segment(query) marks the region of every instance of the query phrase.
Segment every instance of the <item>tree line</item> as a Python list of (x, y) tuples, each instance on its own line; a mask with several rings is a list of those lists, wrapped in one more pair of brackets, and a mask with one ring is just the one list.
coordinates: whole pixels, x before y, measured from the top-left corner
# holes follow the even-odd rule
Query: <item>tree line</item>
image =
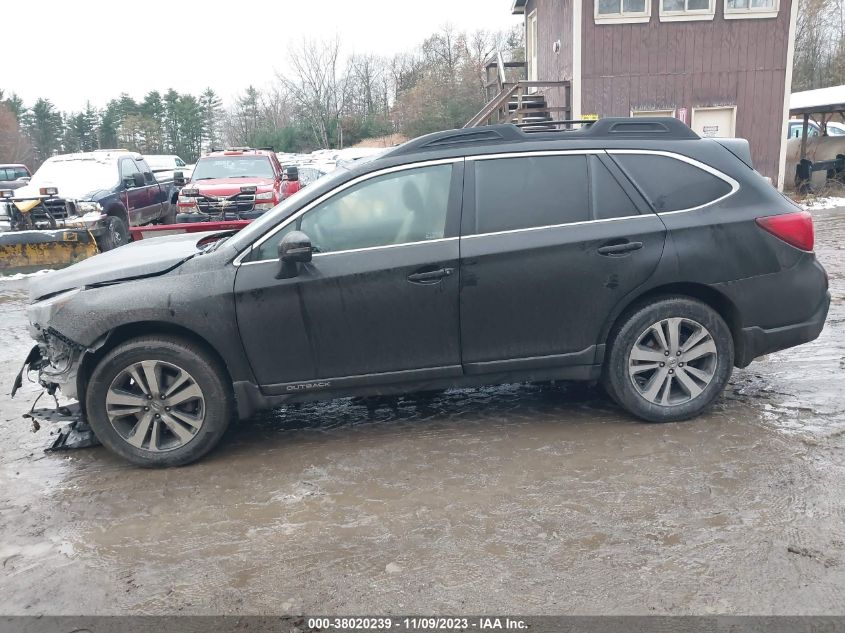
[(845, 0), (799, 0), (799, 5), (796, 28), (796, 36), (792, 86), (793, 92), (845, 84)]
[(28, 106), (16, 93), (0, 91), (0, 162), (23, 162), (35, 168), (51, 155), (108, 148), (123, 148), (150, 154), (177, 154), (190, 163), (213, 146), (273, 146), (277, 151), (299, 152), (350, 146), (364, 139), (399, 134), (409, 137), (464, 125), (485, 103), (484, 64), (497, 49), (509, 59), (523, 59), (521, 26), (501, 33), (482, 30), (464, 33), (446, 25), (413, 50), (388, 57), (365, 54), (345, 54), (340, 38), (327, 41), (305, 40), (289, 48), (287, 70), (278, 73), (264, 90), (250, 85), (225, 108), (217, 91), (210, 87), (197, 96), (172, 90), (148, 92), (139, 102), (124, 92), (100, 109), (89, 103), (79, 112), (60, 112), (48, 98), (40, 98)]

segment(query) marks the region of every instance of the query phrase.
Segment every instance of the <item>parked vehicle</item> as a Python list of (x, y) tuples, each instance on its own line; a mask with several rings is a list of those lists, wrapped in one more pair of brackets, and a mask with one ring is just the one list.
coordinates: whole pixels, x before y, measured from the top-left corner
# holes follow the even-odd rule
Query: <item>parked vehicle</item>
[(157, 177), (172, 180), (176, 171), (180, 171), (185, 179), (190, 179), (194, 166), (186, 164), (184, 160), (176, 155), (155, 155), (145, 154), (144, 157), (153, 172)]
[(28, 168), (22, 164), (0, 164), (0, 189), (13, 190), (21, 187), (27, 184), (31, 178), (31, 174)]
[(282, 200), (300, 191), (301, 187), (299, 172), (299, 168), (296, 166), (288, 166), (283, 169), (282, 192)]
[(528, 133), (510, 124), (444, 132), (417, 138), (375, 159), (340, 168), (233, 235), (228, 233), (174, 236), (143, 242), (32, 280), (28, 314), (36, 344), (25, 363), (47, 389), (81, 400), (87, 421), (107, 448), (142, 466), (169, 466), (197, 460), (220, 440), (235, 412), (241, 418), (283, 403), (372, 394), (390, 394), (492, 383), (567, 379), (601, 381), (612, 398), (637, 417), (656, 422), (683, 420), (705, 411), (725, 388), (734, 366), (745, 367), (756, 357), (815, 339), (822, 330), (830, 302), (827, 275), (813, 254), (813, 221), (752, 168), (748, 143), (733, 139), (701, 139), (677, 119), (605, 119), (578, 131)]
[[(795, 138), (800, 139), (803, 133), (803, 120), (799, 119), (791, 119), (789, 122), (789, 129), (787, 138), (791, 139)], [(833, 121), (829, 121), (826, 125), (826, 131), (828, 136), (845, 136), (845, 124)], [(824, 136), (820, 125), (812, 120), (808, 122), (808, 138)]]
[(323, 165), (311, 164), (299, 165), (299, 178), (301, 186), (304, 187), (308, 186), (320, 178), (333, 171), (334, 167), (328, 167)]
[[(834, 161), (845, 154), (845, 125), (830, 121), (826, 127), (827, 135), (823, 135), (821, 128), (815, 121), (809, 120), (808, 125), (808, 136), (806, 146), (806, 159), (818, 167), (828, 161)], [(786, 156), (786, 182), (798, 188), (804, 179), (799, 176), (797, 169), (801, 156), (803, 120), (793, 119), (789, 122), (789, 137), (787, 141)], [(826, 168), (811, 173), (808, 180), (812, 188), (822, 189), (825, 185), (828, 178), (840, 176)]]
[(198, 160), (190, 179), (182, 189), (178, 199), (178, 221), (192, 223), (205, 221), (242, 220), (254, 219), (272, 208), (281, 201), (283, 169), (272, 149), (231, 148), (227, 150), (213, 151)]
[(119, 150), (101, 150), (92, 152), (56, 156), (46, 160), (33, 176), (28, 184), (4, 196), (6, 203), (0, 206), (0, 268), (19, 268), (53, 266), (71, 263), (101, 251), (111, 250), (128, 242), (130, 225), (141, 225), (156, 222), (174, 222), (176, 209), (170, 204), (176, 193), (172, 181), (156, 179), (143, 157), (136, 153)]

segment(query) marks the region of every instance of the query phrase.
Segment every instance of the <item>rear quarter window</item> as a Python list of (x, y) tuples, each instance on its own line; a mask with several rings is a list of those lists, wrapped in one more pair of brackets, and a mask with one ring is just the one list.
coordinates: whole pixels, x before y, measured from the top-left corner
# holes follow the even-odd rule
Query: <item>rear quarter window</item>
[(657, 212), (665, 212), (689, 209), (709, 204), (729, 194), (732, 188), (728, 182), (696, 166), (672, 157), (646, 154), (613, 154), (613, 158), (640, 189)]

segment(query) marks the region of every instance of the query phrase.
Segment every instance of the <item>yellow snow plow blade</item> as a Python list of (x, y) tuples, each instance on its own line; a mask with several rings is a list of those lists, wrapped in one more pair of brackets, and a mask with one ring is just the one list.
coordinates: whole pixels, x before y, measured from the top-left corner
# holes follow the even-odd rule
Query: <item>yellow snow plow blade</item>
[(85, 229), (60, 229), (54, 230), (13, 231), (0, 233), (0, 274), (37, 271), (47, 268), (60, 268), (82, 260), (98, 253), (97, 245), (92, 235)]
[(18, 210), (22, 213), (27, 213), (40, 204), (42, 200), (37, 199), (31, 200), (13, 201)]

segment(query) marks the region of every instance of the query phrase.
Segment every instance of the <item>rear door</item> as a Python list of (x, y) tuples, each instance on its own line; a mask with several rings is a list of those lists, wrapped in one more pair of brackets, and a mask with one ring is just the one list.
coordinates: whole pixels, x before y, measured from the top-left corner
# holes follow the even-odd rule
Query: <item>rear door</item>
[(665, 227), (657, 216), (644, 208), (646, 204), (604, 152), (547, 152), (541, 153), (468, 159), (461, 244), (461, 328), (463, 365), (467, 374), (595, 363), (600, 333), (606, 319), (620, 300), (650, 277), (660, 259), (665, 241)]
[[(447, 377), (461, 374), (458, 313), (458, 240), (463, 161), (443, 161), (364, 177), (295, 214), (279, 231), (254, 246), (249, 256), (240, 264), (235, 283), (236, 312), (242, 340), (254, 373), (265, 392), (279, 394), (327, 388), (335, 389)], [(315, 248), (312, 263), (300, 265), (297, 277), (279, 280), (278, 243), (293, 229), (307, 233)]]

